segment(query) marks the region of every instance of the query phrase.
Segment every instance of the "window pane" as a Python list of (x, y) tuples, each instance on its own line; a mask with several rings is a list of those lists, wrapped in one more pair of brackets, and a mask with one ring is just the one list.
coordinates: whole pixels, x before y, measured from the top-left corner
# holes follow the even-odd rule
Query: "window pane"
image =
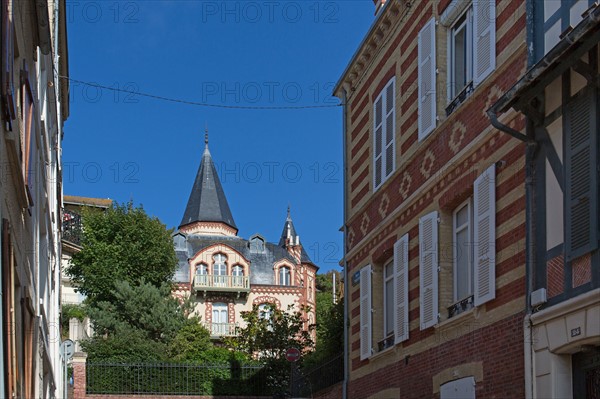
[(467, 52), (469, 51), (467, 47), (467, 27), (463, 18), (463, 23), (453, 30), (452, 52), (453, 60), (452, 59), (453, 74), (452, 79), (454, 84), (453, 96), (457, 96), (467, 84)]
[(458, 228), (464, 226), (468, 221), (468, 216), (469, 218), (468, 211), (468, 204), (462, 207), (456, 214), (456, 227)]
[(385, 278), (387, 279), (393, 277), (393, 262), (389, 262), (385, 267)]
[(386, 113), (389, 113), (392, 108), (393, 108), (394, 104), (393, 92), (394, 90), (394, 82), (387, 87), (386, 94)]
[(386, 283), (385, 288), (386, 286), (385, 295), (385, 305), (386, 323), (385, 330), (386, 336), (393, 332), (394, 299), (393, 284), (393, 279), (389, 279)]
[(457, 274), (456, 278), (457, 288), (457, 296), (456, 300), (461, 300), (471, 295), (470, 269), (470, 257), (469, 252), (470, 250), (469, 229), (465, 229), (456, 234), (455, 252), (456, 260), (456, 270)]

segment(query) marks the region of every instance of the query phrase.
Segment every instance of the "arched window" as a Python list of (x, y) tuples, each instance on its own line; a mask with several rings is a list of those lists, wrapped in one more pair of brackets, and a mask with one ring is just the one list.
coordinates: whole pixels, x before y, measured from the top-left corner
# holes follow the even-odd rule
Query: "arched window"
[(227, 335), (228, 331), (228, 319), (227, 304), (218, 302), (220, 303), (213, 303), (212, 308), (212, 315), (211, 334), (214, 336), (222, 336)]
[(232, 269), (232, 285), (235, 287), (243, 287), (244, 285), (244, 274), (243, 267), (240, 265), (234, 265)]
[(208, 273), (208, 267), (206, 264), (202, 263), (196, 265), (196, 275), (207, 275)]
[(291, 275), (290, 268), (286, 267), (280, 267), (279, 270), (279, 285), (284, 286), (290, 286), (291, 284)]
[(262, 303), (264, 304), (260, 304), (258, 308), (259, 312), (259, 318), (267, 320), (271, 320), (273, 312), (273, 307), (274, 305), (267, 303)]
[(214, 282), (215, 286), (226, 286), (227, 280), (227, 267), (226, 263), (227, 257), (223, 254), (217, 254), (213, 256), (214, 263), (213, 266), (213, 274)]
[(208, 283), (209, 276), (208, 275), (208, 267), (205, 263), (201, 263), (196, 265), (195, 274), (195, 285), (200, 286), (206, 286)]

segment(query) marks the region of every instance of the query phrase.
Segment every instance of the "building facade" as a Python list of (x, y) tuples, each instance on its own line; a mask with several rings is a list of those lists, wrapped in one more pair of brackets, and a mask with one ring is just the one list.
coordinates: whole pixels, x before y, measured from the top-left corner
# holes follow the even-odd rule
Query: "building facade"
[[(375, 1), (377, 12), (373, 23), (334, 90), (344, 105), (344, 211), (347, 332), (347, 371), (345, 393), (347, 398), (436, 398), (525, 397), (525, 377), (523, 347), (526, 306), (526, 246), (525, 143), (491, 126), (486, 110), (523, 75), (527, 67), (526, 3), (519, 0), (449, 0), (414, 2), (391, 0)], [(501, 117), (502, 123), (516, 130), (525, 129), (525, 116), (511, 110)]]
[(600, 398), (600, 317), (599, 188), (599, 107), (598, 102), (599, 74), (600, 9), (595, 1), (530, 2), (528, 12), (531, 16), (528, 41), (530, 48), (528, 71), (490, 109), (491, 118), (501, 117), (512, 107), (528, 118), (527, 128), (517, 131), (505, 130), (527, 143), (528, 199), (528, 246), (529, 266), (527, 287), (528, 299), (525, 345), (526, 389), (528, 397), (561, 398)]
[(8, 398), (50, 398), (63, 396), (63, 371), (60, 347), (59, 315), (60, 311), (61, 207), (62, 197), (61, 174), (61, 142), (63, 134), (63, 125), (69, 114), (68, 81), (58, 76), (68, 76), (68, 56), (66, 30), (66, 1), (5, 1), (1, 3), (1, 97), (2, 137), (0, 141), (0, 155), (2, 171), (0, 182), (0, 215), (2, 226), (1, 246), (1, 299), (0, 396)]
[(236, 327), (245, 327), (240, 312), (252, 310), (253, 305), (257, 305), (263, 317), (269, 317), (270, 304), (286, 312), (290, 304), (296, 312), (307, 306), (308, 311), (303, 311), (307, 327), (316, 322), (315, 317), (316, 292), (315, 281), (318, 268), (311, 260), (304, 249), (291, 218), (289, 208), (279, 243), (271, 243), (258, 233), (247, 239), (237, 236), (238, 230), (232, 215), (209, 150), (207, 136), (204, 152), (180, 226), (173, 236), (175, 248), (179, 263), (175, 277), (178, 287), (175, 294), (183, 297), (192, 296), (196, 303), (196, 312), (214, 339), (236, 335)]

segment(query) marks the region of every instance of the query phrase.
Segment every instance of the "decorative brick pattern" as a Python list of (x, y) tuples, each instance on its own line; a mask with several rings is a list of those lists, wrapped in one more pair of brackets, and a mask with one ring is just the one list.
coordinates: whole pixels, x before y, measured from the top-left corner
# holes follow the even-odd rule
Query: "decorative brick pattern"
[(564, 258), (562, 254), (547, 262), (546, 274), (547, 284), (547, 294), (548, 298), (554, 297), (564, 292)]
[(592, 269), (591, 254), (589, 253), (576, 259), (571, 263), (572, 271), (572, 287), (575, 288), (587, 283), (591, 282), (592, 278)]

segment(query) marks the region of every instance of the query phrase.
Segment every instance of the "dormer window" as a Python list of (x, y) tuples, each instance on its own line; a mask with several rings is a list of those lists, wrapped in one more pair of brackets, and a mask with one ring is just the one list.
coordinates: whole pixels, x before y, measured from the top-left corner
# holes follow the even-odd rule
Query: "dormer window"
[(250, 252), (253, 253), (260, 253), (264, 252), (264, 241), (260, 236), (256, 235), (250, 239)]

